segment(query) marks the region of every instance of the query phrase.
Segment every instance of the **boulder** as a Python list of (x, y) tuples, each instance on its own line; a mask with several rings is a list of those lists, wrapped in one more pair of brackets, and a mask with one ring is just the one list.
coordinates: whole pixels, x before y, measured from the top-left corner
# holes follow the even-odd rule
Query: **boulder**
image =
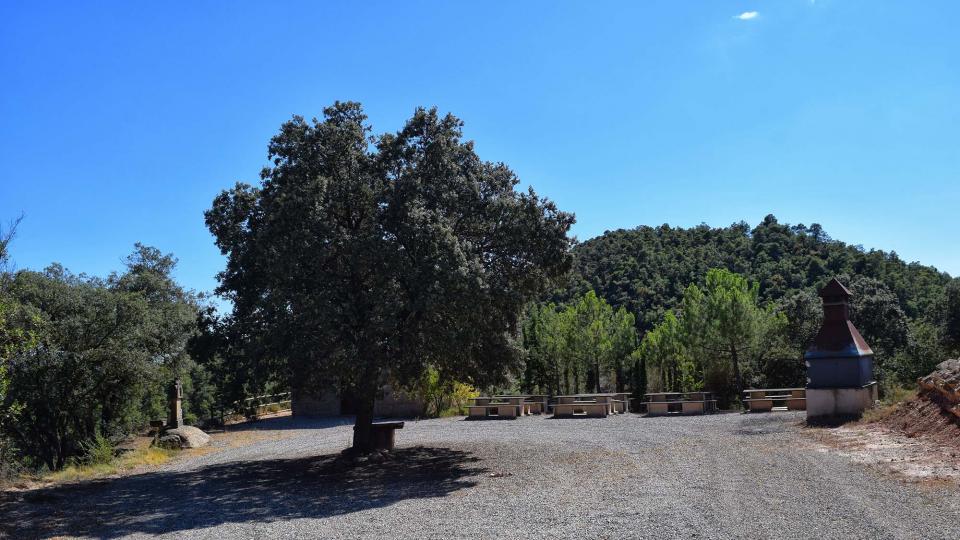
[(210, 440), (210, 436), (198, 428), (191, 426), (182, 426), (177, 428), (166, 430), (160, 440), (161, 443), (169, 437), (174, 436), (179, 438), (179, 448), (198, 448), (206, 445)]
[(181, 440), (179, 436), (175, 435), (164, 435), (159, 438), (156, 443), (156, 446), (167, 449), (181, 449)]
[(950, 359), (938, 364), (936, 370), (918, 381), (921, 393), (935, 402), (944, 410), (960, 418), (960, 359)]

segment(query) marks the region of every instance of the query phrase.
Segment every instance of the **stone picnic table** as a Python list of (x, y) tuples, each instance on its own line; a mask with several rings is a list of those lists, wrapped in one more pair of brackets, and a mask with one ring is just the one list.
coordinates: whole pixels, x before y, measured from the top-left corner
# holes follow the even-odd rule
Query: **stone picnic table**
[(564, 395), (556, 396), (557, 403), (553, 405), (554, 416), (562, 417), (571, 416), (605, 416), (627, 412), (626, 394), (622, 393), (580, 393), (582, 394)]
[(744, 390), (744, 401), (747, 406), (747, 410), (751, 412), (769, 412), (775, 409), (782, 410), (806, 410), (806, 388), (773, 388), (771, 389), (750, 389)]
[(716, 400), (711, 392), (671, 392), (649, 393), (644, 395), (647, 415), (688, 414), (704, 414), (717, 411)]
[(526, 409), (526, 414), (543, 414), (547, 412), (549, 396), (540, 394), (532, 394), (530, 395), (511, 396), (507, 395), (499, 396), (494, 396), (495, 398), (502, 399), (519, 397), (523, 397), (524, 399), (523, 403)]
[(516, 418), (529, 413), (529, 408), (525, 402), (528, 396), (522, 395), (512, 395), (510, 396), (485, 396), (473, 398), (473, 404), (468, 407), (468, 418)]

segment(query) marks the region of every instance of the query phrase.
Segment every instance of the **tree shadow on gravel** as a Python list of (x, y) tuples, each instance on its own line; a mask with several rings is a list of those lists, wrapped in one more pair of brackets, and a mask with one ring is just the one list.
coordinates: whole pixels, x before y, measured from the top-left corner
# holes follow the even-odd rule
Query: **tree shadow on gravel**
[(413, 447), (395, 450), (387, 461), (346, 466), (337, 454), (291, 459), (234, 462), (214, 465), (193, 470), (148, 473), (124, 478), (36, 490), (22, 494), (0, 493), (0, 510), (7, 533), (16, 538), (82, 535), (111, 538), (134, 533), (161, 534), (232, 523), (269, 522), (302, 518), (322, 518), (390, 505), (406, 499), (442, 497), (448, 494), (478, 484), (469, 477), (485, 474), (486, 469), (474, 465), (480, 460), (465, 452), (440, 448)]
[(319, 429), (326, 429), (354, 425), (354, 417), (334, 417), (304, 418), (292, 416), (279, 416), (281, 417), (264, 418), (252, 421), (231, 424), (217, 431), (237, 432), (252, 431), (273, 431)]

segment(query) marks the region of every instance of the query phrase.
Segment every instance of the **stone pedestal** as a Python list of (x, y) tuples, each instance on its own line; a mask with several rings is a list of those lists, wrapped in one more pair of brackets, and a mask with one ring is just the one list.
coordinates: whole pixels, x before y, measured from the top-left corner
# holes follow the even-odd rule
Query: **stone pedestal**
[(874, 382), (861, 387), (843, 388), (806, 388), (806, 406), (808, 419), (820, 417), (860, 416), (865, 410), (873, 407), (878, 399), (878, 384)]
[(175, 429), (184, 426), (182, 407), (182, 388), (180, 380), (176, 379), (169, 389), (168, 394), (169, 409), (167, 425), (167, 429)]

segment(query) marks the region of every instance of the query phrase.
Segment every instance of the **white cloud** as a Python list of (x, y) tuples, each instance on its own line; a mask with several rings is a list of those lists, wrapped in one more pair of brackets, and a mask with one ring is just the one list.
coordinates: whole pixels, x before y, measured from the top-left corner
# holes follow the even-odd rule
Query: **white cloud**
[(734, 17), (740, 20), (749, 20), (757, 18), (760, 14), (756, 11), (748, 11), (740, 14)]

